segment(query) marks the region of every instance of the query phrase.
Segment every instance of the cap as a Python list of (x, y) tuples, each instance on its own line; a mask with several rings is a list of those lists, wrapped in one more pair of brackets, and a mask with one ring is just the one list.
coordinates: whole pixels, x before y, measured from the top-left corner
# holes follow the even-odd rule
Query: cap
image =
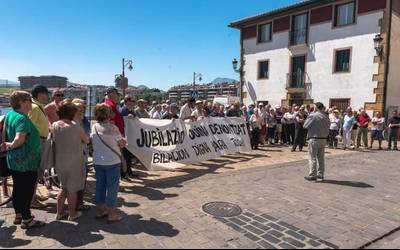
[(203, 104), (203, 101), (198, 100), (196, 103), (196, 105), (199, 104)]
[(177, 104), (175, 103), (173, 103), (169, 106), (172, 108), (179, 108)]

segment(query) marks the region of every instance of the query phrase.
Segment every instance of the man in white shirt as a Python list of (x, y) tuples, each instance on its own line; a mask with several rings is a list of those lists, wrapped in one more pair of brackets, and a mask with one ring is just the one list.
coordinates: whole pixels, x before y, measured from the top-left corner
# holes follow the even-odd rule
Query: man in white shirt
[(192, 119), (192, 110), (194, 107), (196, 102), (194, 98), (190, 98), (192, 99), (187, 100), (186, 104), (181, 108), (180, 117), (180, 119), (185, 120)]

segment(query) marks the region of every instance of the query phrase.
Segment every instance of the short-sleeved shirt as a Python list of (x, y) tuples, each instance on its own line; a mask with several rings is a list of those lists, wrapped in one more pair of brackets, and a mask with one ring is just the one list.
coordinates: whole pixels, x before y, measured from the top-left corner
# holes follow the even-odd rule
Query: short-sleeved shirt
[[(393, 118), (389, 119), (389, 126), (390, 124), (395, 125), (399, 125), (400, 123), (400, 117), (391, 117)], [(390, 129), (395, 130), (399, 130), (400, 128), (398, 127), (393, 127)]]
[(377, 124), (373, 126), (372, 130), (377, 131), (383, 131), (384, 129), (385, 122), (385, 118), (383, 117), (379, 118), (375, 117), (372, 119), (372, 123), (379, 123), (381, 124)]
[(359, 127), (363, 128), (367, 128), (368, 127), (368, 123), (372, 120), (370, 118), (367, 114), (365, 115), (359, 115), (357, 118), (357, 122), (360, 124), (366, 124)]
[(11, 150), (7, 152), (7, 161), (9, 169), (14, 171), (21, 172), (37, 171), (40, 166), (41, 158), (41, 144), (39, 132), (28, 116), (22, 113), (13, 110), (9, 113), (8, 113), (5, 121), (7, 134), (7, 142), (12, 142), (15, 138), (17, 133), (26, 133), (26, 141), (21, 147)]
[(349, 117), (351, 116), (346, 115), (344, 119), (344, 121), (343, 128), (348, 131), (349, 130), (355, 125), (356, 125), (357, 121), (356, 123), (356, 118), (353, 116)]
[(135, 111), (135, 113), (136, 117), (141, 118), (150, 118), (150, 117), (149, 113), (145, 110), (144, 109), (142, 110), (139, 108), (138, 107)]
[(32, 100), (32, 110), (30, 114), (29, 113), (29, 117), (39, 132), (40, 135), (43, 139), (48, 137), (49, 133), (49, 127), (50, 127), (48, 118), (44, 110), (44, 108), (42, 104), (37, 101), (33, 99)]

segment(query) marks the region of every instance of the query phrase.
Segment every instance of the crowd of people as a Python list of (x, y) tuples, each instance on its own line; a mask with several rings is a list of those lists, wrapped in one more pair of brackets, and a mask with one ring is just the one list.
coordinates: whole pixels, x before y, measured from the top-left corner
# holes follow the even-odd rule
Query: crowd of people
[[(209, 117), (237, 117), (246, 120), (251, 137), (252, 149), (258, 149), (260, 145), (285, 145), (291, 147), (292, 151), (303, 150), (308, 140), (314, 150), (321, 150), (320, 146), (328, 143), (331, 148), (339, 148), (339, 141), (343, 141), (343, 149), (359, 148), (362, 141), (365, 147), (371, 148), (376, 140), (381, 150), (385, 132), (388, 128), (389, 149), (397, 150), (397, 138), (400, 126), (400, 118), (396, 110), (391, 116), (390, 120), (386, 122), (382, 114), (378, 113), (371, 119), (363, 108), (358, 111), (348, 108), (345, 112), (341, 112), (335, 107), (327, 109), (320, 105), (309, 105), (285, 107), (266, 105), (262, 103), (255, 105), (243, 106), (239, 103), (225, 106), (220, 104), (190, 99), (183, 103), (179, 104), (166, 101), (161, 104), (154, 102), (150, 107), (145, 100), (137, 100), (131, 96), (125, 96), (121, 102), (121, 96), (116, 88), (107, 89), (104, 103), (96, 105), (94, 115), (95, 121), (93, 125), (85, 116), (85, 101), (78, 99), (66, 99), (62, 90), (58, 90), (52, 93), (52, 101), (48, 105), (50, 93), (46, 87), (38, 85), (32, 89), (31, 93), (20, 91), (13, 92), (10, 99), (12, 110), (6, 117), (3, 127), (1, 150), (7, 151), (7, 162), (13, 181), (13, 201), (15, 212), (14, 224), (26, 229), (45, 226), (44, 222), (35, 220), (30, 208), (45, 208), (47, 198), (37, 194), (37, 186), (42, 178), (46, 166), (55, 167), (61, 186), (57, 199), (57, 211), (56, 220), (66, 220), (75, 221), (90, 207), (86, 206), (83, 199), (87, 176), (87, 165), (89, 154), (88, 144), (92, 144), (92, 154), (96, 179), (95, 201), (96, 205), (96, 219), (106, 219), (110, 223), (116, 222), (122, 219), (116, 208), (120, 179), (133, 177), (132, 164), (135, 158), (126, 148), (127, 144), (125, 130), (124, 117), (131, 117), (157, 119), (181, 119), (187, 121), (196, 121)], [(322, 124), (321, 114), (328, 116), (329, 135), (318, 137), (318, 124)], [(54, 157), (52, 163), (45, 162), (42, 157), (48, 143), (51, 143)], [(371, 123), (372, 127), (371, 141), (368, 145), (368, 135)], [(66, 201), (68, 206), (68, 212), (64, 211)], [(316, 121), (317, 126), (311, 124)], [(322, 139), (325, 143), (318, 143)]]

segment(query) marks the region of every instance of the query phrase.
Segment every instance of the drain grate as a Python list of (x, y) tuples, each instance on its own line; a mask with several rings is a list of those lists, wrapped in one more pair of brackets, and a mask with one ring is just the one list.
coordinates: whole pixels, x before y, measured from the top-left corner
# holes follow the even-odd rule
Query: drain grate
[(225, 202), (212, 202), (204, 205), (202, 209), (205, 212), (216, 217), (234, 217), (242, 214), (242, 209), (237, 205), (231, 203)]

